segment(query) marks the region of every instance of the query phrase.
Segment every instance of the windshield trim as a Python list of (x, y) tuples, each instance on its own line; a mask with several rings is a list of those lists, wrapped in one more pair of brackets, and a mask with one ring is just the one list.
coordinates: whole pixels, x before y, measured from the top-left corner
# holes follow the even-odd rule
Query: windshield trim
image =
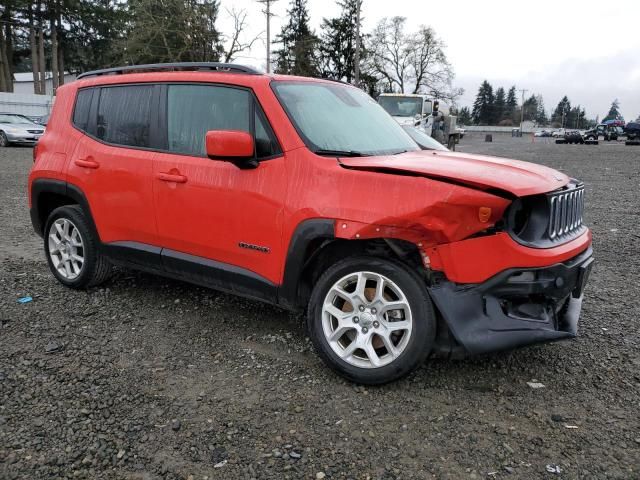
[[(304, 80), (280, 80), (272, 79), (270, 83), (270, 87), (278, 102), (285, 112), (289, 121), (305, 144), (306, 148), (316, 155), (324, 156), (328, 155), (315, 152), (326, 150), (316, 144), (301, 130), (286, 104), (282, 99), (277, 90), (276, 84), (285, 85), (303, 85), (312, 84), (341, 86), (345, 88), (354, 89), (360, 92), (363, 91), (348, 83), (329, 80), (318, 79)], [(350, 156), (354, 156), (353, 153), (357, 153), (363, 157), (393, 155), (406, 152), (406, 148), (384, 151), (368, 152), (364, 151), (352, 152)], [(407, 136), (415, 145), (419, 152), (420, 146), (405, 132)], [(389, 117), (394, 123), (395, 121), (390, 114)], [(336, 159), (341, 156), (335, 155)]]

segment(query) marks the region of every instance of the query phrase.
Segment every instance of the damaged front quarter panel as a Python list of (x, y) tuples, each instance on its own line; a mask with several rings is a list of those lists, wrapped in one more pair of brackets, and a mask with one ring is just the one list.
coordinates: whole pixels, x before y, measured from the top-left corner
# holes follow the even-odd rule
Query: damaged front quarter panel
[[(415, 179), (423, 182), (422, 192), (412, 191), (412, 194), (424, 199), (423, 206), (394, 215), (383, 215), (370, 221), (363, 221), (341, 218), (337, 219), (335, 225), (335, 234), (336, 238), (353, 239), (390, 238), (409, 241), (421, 247), (426, 247), (458, 241), (492, 228), (500, 222), (511, 201), (488, 193), (457, 185), (448, 184), (428, 179)], [(438, 186), (437, 190), (441, 190), (438, 195), (432, 195), (430, 187)], [(399, 207), (399, 211), (405, 210)]]

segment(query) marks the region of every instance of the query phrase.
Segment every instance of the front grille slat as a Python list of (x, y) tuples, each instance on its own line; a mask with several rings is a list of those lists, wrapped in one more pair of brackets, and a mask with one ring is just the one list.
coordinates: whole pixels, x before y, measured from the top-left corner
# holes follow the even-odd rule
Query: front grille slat
[(569, 185), (570, 191), (564, 190), (548, 194), (548, 199), (549, 217), (547, 234), (549, 239), (554, 242), (566, 239), (578, 231), (582, 230), (583, 224), (584, 198), (584, 187), (582, 184), (576, 185)]

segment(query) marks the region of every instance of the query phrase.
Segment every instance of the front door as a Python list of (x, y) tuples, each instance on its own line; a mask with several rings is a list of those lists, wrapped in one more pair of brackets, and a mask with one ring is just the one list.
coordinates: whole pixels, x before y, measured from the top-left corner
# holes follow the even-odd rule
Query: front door
[[(217, 85), (180, 84), (166, 86), (166, 153), (158, 153), (154, 159), (154, 185), (155, 209), (160, 241), (163, 251), (163, 264), (170, 271), (196, 275), (199, 281), (206, 281), (206, 276), (219, 277), (216, 286), (240, 293), (265, 297), (252, 291), (252, 286), (267, 285), (273, 295), (281, 273), (279, 261), (283, 249), (281, 237), (284, 198), (286, 194), (286, 174), (284, 160), (271, 129), (250, 90)], [(205, 151), (205, 135), (208, 130), (240, 130), (254, 134), (258, 168), (244, 170), (229, 162), (209, 159)], [(246, 291), (231, 283), (247, 281), (250, 285)], [(220, 285), (228, 280), (230, 284)]]

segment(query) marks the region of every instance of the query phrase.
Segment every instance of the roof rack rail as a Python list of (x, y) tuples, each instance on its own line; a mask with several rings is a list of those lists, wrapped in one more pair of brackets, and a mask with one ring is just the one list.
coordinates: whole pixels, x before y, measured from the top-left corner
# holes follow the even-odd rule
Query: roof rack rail
[(180, 62), (176, 63), (166, 63), (123, 66), (86, 72), (78, 75), (77, 79), (105, 75), (115, 75), (129, 73), (138, 73), (152, 71), (190, 71), (207, 70), (220, 72), (237, 73), (241, 73), (254, 75), (261, 74), (261, 72), (251, 67), (227, 63), (209, 62)]

